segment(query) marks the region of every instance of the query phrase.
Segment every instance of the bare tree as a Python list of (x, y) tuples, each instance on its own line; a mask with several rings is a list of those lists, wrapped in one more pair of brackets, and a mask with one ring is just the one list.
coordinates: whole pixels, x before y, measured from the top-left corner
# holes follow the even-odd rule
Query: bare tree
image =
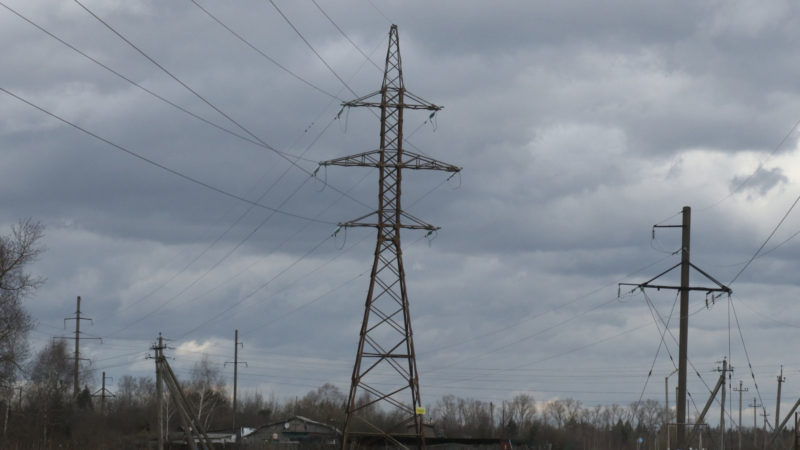
[(212, 422), (218, 409), (222, 406), (227, 406), (227, 396), (225, 392), (225, 382), (219, 367), (213, 366), (206, 354), (202, 359), (195, 364), (191, 372), (191, 382), (187, 391), (189, 400), (193, 403), (198, 420), (206, 430)]
[(557, 428), (563, 428), (567, 420), (567, 411), (564, 402), (560, 400), (555, 400), (546, 404), (544, 408), (544, 416), (549, 423)]
[(42, 224), (30, 219), (22, 220), (12, 227), (10, 235), (0, 237), (0, 383), (7, 385), (15, 379), (16, 372), (27, 355), (27, 334), (32, 327), (32, 321), (22, 305), (22, 300), (44, 282), (43, 278), (34, 276), (26, 271), (27, 266), (36, 259), (43, 250), (40, 244), (44, 229)]
[(516, 422), (516, 424), (522, 428), (529, 426), (533, 421), (536, 411), (535, 402), (533, 397), (527, 394), (517, 394), (508, 404), (510, 418)]
[(296, 406), (296, 414), (326, 422), (339, 423), (344, 420), (343, 413), (346, 403), (347, 398), (336, 386), (330, 383), (326, 383), (317, 389), (309, 392), (300, 400)]

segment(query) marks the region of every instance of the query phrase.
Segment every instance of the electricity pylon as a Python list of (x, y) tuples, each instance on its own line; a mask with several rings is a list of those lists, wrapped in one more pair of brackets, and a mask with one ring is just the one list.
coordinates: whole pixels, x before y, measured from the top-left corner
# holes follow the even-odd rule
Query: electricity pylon
[[(380, 433), (385, 438), (394, 442), (390, 432), (406, 434), (412, 426), (418, 448), (424, 448), (423, 416), (425, 412), (421, 404), (417, 369), (400, 239), (400, 229), (426, 230), (430, 233), (439, 229), (404, 212), (401, 206), (402, 169), (420, 169), (459, 172), (460, 168), (403, 149), (403, 114), (406, 109), (432, 111), (431, 115), (442, 108), (421, 99), (406, 90), (403, 81), (397, 25), (391, 25), (383, 81), (379, 91), (343, 104), (343, 107), (374, 107), (380, 109), (380, 149), (327, 161), (319, 164), (352, 167), (376, 167), (379, 172), (378, 209), (352, 221), (340, 224), (341, 227), (377, 227), (377, 242), (346, 410), (341, 447), (346, 448), (350, 437), (354, 418), (363, 419), (371, 429)], [(398, 410), (402, 420), (398, 424), (382, 428), (368, 422), (361, 412), (367, 408), (388, 405)]]

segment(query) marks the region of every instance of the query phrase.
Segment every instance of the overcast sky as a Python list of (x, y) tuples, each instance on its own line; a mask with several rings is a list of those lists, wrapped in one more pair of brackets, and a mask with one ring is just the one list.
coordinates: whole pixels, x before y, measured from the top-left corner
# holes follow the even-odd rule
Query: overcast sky
[[(235, 328), (243, 342), (240, 386), (287, 400), (328, 382), (348, 390), (375, 241), (373, 229), (349, 229), (332, 237), (337, 223), (363, 215), (377, 204), (377, 173), (371, 169), (329, 167), (310, 177), (321, 161), (378, 147), (378, 119), (366, 109), (340, 110), (341, 102), (379, 90), (390, 24), (398, 24), (406, 88), (443, 108), (431, 121), (426, 113), (406, 113), (407, 146), (464, 169), (459, 177), (439, 172), (406, 173), (402, 200), (408, 212), (442, 228), (432, 241), (421, 232), (403, 232), (403, 246), (423, 403), (429, 406), (446, 393), (498, 403), (526, 391), (541, 402), (572, 397), (589, 406), (664, 398), (664, 380), (677, 360), (675, 292), (648, 292), (654, 311), (640, 292), (617, 298), (617, 282), (642, 282), (679, 262), (680, 230), (664, 228), (651, 235), (653, 224), (680, 224), (682, 206), (692, 206), (692, 262), (735, 291), (707, 306), (702, 292), (691, 298), (689, 390), (700, 409), (709, 393), (693, 369), (712, 387), (723, 356), (733, 361), (732, 384), (745, 379), (746, 405), (756, 396), (774, 414), (777, 373), (784, 365), (784, 415), (800, 394), (800, 360), (793, 347), (800, 324), (798, 271), (800, 211), (791, 211), (752, 264), (744, 266), (775, 229), (800, 193), (800, 157), (796, 124), (800, 117), (800, 7), (789, 1), (430, 2), (369, 0), (300, 2), (255, 0), (228, 2), (83, 0), (78, 2), (2, 0), (0, 34), (5, 49), (0, 76), (0, 174), (3, 229), (28, 216), (46, 224), (46, 252), (31, 269), (48, 281), (26, 304), (38, 324), (31, 336), (34, 349), (71, 331), (76, 296), (82, 296), (86, 335), (104, 339), (81, 344), (98, 376), (151, 375), (154, 363), (144, 357), (160, 331), (171, 342), (174, 367), (184, 377), (204, 353), (231, 378)], [(660, 317), (671, 322), (662, 347)], [(692, 284), (710, 284), (695, 272)]]

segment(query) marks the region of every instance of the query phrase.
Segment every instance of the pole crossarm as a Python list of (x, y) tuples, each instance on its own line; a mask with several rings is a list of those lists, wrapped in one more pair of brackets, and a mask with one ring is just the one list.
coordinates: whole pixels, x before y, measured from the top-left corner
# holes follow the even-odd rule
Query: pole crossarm
[(633, 286), (632, 292), (637, 289), (652, 288), (659, 290), (663, 289), (676, 290), (701, 291), (709, 293), (714, 292), (721, 292), (731, 294), (732, 290), (718, 281), (713, 277), (689, 261), (689, 266), (718, 286), (716, 287), (712, 287), (694, 286), (684, 287), (673, 285), (669, 285), (653, 284), (652, 282), (666, 274), (681, 266), (681, 262), (675, 265), (656, 276), (642, 283), (618, 283), (618, 286)]
[(402, 155), (402, 161), (386, 160), (381, 158), (383, 152), (379, 149), (369, 151), (321, 162), (320, 161), (319, 166), (366, 167), (423, 170), (435, 170), (455, 173), (460, 172), (462, 168), (442, 162), (427, 156), (403, 150)]

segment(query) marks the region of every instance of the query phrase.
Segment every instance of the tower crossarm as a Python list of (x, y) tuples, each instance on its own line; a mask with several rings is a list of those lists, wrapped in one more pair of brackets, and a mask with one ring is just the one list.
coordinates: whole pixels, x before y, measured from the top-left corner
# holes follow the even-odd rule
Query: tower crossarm
[(342, 107), (374, 107), (378, 108), (382, 107), (399, 108), (414, 110), (421, 110), (438, 111), (443, 109), (443, 106), (433, 104), (415, 95), (408, 91), (403, 87), (386, 87), (385, 92), (394, 91), (394, 95), (402, 91), (403, 96), (398, 96), (389, 94), (386, 98), (402, 98), (403, 102), (394, 102), (390, 100), (383, 100), (384, 89), (380, 90), (350, 101), (342, 103)]
[(399, 163), (393, 159), (385, 159), (381, 163), (381, 149), (361, 153), (325, 161), (319, 163), (320, 166), (368, 167), (425, 170), (435, 170), (455, 173), (460, 172), (462, 168), (442, 162), (427, 156), (403, 150), (401, 157), (402, 159)]
[[(341, 228), (370, 227), (374, 228), (393, 227), (397, 227), (402, 229), (421, 230), (426, 230), (432, 232), (437, 231), (442, 228), (427, 223), (404, 211), (401, 211), (400, 216), (407, 221), (404, 223), (382, 223), (368, 220), (374, 215), (376, 219), (380, 216), (377, 210), (350, 221), (337, 224)], [(389, 213), (384, 212), (384, 217)]]

